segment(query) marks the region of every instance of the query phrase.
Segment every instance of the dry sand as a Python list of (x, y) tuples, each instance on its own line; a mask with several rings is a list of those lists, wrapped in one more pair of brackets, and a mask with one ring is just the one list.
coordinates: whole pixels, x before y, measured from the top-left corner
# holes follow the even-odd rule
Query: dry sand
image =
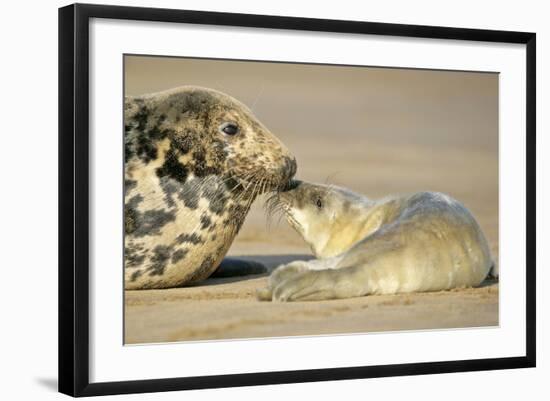
[(201, 286), (183, 289), (136, 291), (126, 293), (126, 343), (171, 342), (175, 341), (264, 337), (277, 337), (342, 333), (356, 333), (380, 331), (489, 326), (498, 324), (498, 283), (487, 281), (482, 287), (431, 293), (410, 294), (390, 296), (370, 296), (345, 300), (293, 303), (257, 302), (254, 295), (256, 289), (265, 286), (267, 278), (250, 276), (245, 279), (210, 279)]
[[(390, 194), (429, 190), (445, 192), (463, 202), (475, 215), (488, 239), (494, 258), (498, 262), (498, 76), (494, 74), (459, 73), (405, 70), (318, 67), (315, 71), (303, 66), (276, 64), (225, 63), (223, 67), (207, 61), (135, 58), (126, 62), (127, 94), (151, 92), (183, 84), (196, 84), (220, 89), (254, 106), (255, 113), (295, 154), (299, 164), (298, 177), (310, 181), (335, 183), (376, 198)], [(132, 343), (346, 333), (374, 331), (473, 327), (498, 325), (498, 282), (486, 282), (479, 288), (430, 293), (367, 297), (345, 300), (281, 304), (256, 301), (254, 291), (266, 284), (266, 274), (236, 278), (210, 279), (193, 287), (161, 290), (127, 291), (125, 295), (125, 342)], [(310, 257), (308, 248), (297, 234), (283, 221), (267, 225), (260, 198), (254, 206), (228, 254), (260, 262), (270, 268), (295, 259)]]

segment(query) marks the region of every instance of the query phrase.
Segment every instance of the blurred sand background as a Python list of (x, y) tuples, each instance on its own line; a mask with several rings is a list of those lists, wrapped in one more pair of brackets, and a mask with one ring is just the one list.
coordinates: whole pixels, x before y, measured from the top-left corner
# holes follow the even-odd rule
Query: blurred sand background
[[(182, 85), (198, 85), (220, 90), (247, 104), (264, 124), (288, 146), (298, 161), (298, 178), (316, 182), (330, 182), (376, 198), (392, 194), (429, 190), (444, 192), (462, 201), (477, 218), (489, 241), (494, 258), (498, 262), (498, 74), (485, 73), (205, 60), (177, 58), (125, 56), (125, 91), (127, 95), (150, 93)], [(279, 304), (255, 301), (254, 290), (266, 285), (266, 274), (236, 278), (214, 278), (192, 287), (163, 290), (127, 291), (125, 295), (125, 342), (129, 343), (347, 333), (374, 331), (473, 327), (498, 325), (498, 283), (487, 281), (482, 287), (434, 293), (366, 297), (348, 300)], [(255, 203), (228, 254), (261, 262), (270, 268), (295, 259), (310, 257), (309, 248), (284, 220), (267, 225), (261, 197)]]

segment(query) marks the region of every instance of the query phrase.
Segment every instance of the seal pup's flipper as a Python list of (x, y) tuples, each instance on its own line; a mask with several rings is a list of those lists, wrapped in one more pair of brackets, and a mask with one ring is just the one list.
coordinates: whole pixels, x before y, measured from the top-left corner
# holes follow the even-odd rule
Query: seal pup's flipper
[(264, 287), (266, 288), (261, 288), (256, 290), (256, 297), (258, 301), (271, 301), (272, 299), (272, 289), (269, 287)]
[(222, 260), (220, 265), (210, 277), (213, 278), (219, 278), (236, 277), (250, 275), (255, 275), (267, 273), (269, 272), (266, 266), (259, 262), (254, 261), (228, 257), (227, 257)]
[(491, 268), (488, 274), (487, 278), (490, 279), (498, 280), (499, 278), (499, 269), (495, 261), (494, 263), (494, 260)]
[(279, 283), (283, 282), (294, 276), (295, 276), (309, 269), (308, 261), (297, 260), (285, 265), (281, 265), (276, 269), (272, 273), (269, 278), (267, 287), (258, 289), (256, 291), (256, 298), (260, 301), (272, 301), (273, 291)]

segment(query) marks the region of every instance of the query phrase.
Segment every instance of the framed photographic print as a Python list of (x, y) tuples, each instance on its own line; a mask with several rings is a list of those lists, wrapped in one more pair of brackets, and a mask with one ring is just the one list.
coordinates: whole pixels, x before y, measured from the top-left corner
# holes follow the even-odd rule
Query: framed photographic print
[(530, 33), (224, 13), (77, 4), (59, 9), (59, 391), (74, 396), (82, 396), (530, 367), (535, 366), (535, 33)]

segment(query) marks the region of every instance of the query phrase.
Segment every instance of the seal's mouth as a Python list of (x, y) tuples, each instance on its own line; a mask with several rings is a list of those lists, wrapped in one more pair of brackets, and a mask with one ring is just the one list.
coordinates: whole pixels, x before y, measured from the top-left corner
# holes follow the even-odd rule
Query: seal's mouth
[(230, 173), (232, 181), (234, 182), (234, 191), (244, 192), (247, 198), (254, 198), (259, 195), (266, 193), (273, 192), (277, 193), (287, 191), (295, 187), (297, 182), (293, 178), (297, 170), (297, 164), (295, 158), (291, 157), (285, 157), (282, 163), (275, 169), (264, 168), (252, 169), (232, 169)]
[(281, 188), (280, 192), (287, 192), (296, 189), (301, 183), (301, 181), (300, 180), (290, 179), (289, 181), (285, 183), (285, 185)]

